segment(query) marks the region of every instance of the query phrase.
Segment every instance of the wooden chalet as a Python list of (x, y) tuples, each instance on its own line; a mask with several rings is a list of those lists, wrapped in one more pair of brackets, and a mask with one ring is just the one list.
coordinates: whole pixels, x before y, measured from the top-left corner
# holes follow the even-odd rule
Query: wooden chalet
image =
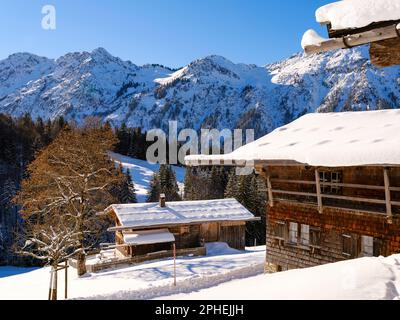
[(141, 260), (148, 260), (161, 255), (171, 250), (171, 244), (176, 244), (176, 255), (206, 255), (205, 243), (214, 242), (224, 242), (234, 249), (245, 250), (245, 238), (246, 222), (260, 220), (255, 217), (235, 199), (229, 199), (205, 201), (194, 201), (166, 202), (162, 196), (159, 203), (130, 204), (122, 205), (112, 205), (105, 211), (115, 220), (115, 227), (108, 229), (116, 234), (116, 249), (119, 255), (126, 258), (145, 257)]
[[(306, 53), (310, 54), (324, 52), (336, 49), (346, 49), (362, 45), (370, 44), (370, 57), (373, 64), (379, 67), (386, 67), (400, 64), (400, 5), (398, 0), (354, 0), (352, 1), (338, 1), (320, 8), (316, 13), (317, 21), (326, 26), (328, 30), (329, 39), (325, 39), (316, 37), (316, 41), (304, 42), (303, 47)], [(339, 19), (343, 15), (346, 19)], [(309, 30), (304, 36), (308, 36)], [(374, 5), (374, 9), (369, 7)]]
[(269, 201), (266, 209), (267, 221), (267, 242), (266, 269), (272, 272), (291, 269), (308, 267), (366, 256), (387, 256), (400, 252), (400, 110), (355, 112), (306, 115), (290, 124), (276, 130), (270, 134), (227, 155), (215, 156), (186, 156), (186, 164), (193, 166), (215, 164), (243, 166), (254, 168), (265, 180), (267, 187), (266, 191)]

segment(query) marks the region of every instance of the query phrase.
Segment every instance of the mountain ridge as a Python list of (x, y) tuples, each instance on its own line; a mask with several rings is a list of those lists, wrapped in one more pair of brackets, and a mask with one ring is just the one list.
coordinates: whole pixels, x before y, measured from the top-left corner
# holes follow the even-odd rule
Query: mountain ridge
[(347, 50), (341, 50), (323, 54), (308, 56), (301, 53), (295, 54), (285, 60), (263, 66), (257, 66), (252, 64), (234, 63), (222, 56), (213, 55), (198, 59), (178, 70), (155, 64), (140, 66), (113, 56), (101, 47), (90, 52), (73, 52), (53, 60), (27, 53), (16, 53), (0, 61), (0, 111), (17, 117), (29, 112), (33, 117), (54, 118), (61, 116), (81, 122), (86, 116), (98, 116), (116, 125), (125, 124), (147, 130), (154, 128), (167, 129), (169, 120), (178, 120), (180, 128), (253, 129), (260, 136), (309, 112), (334, 112), (398, 108), (400, 99), (400, 67), (378, 69), (370, 64), (366, 46)]

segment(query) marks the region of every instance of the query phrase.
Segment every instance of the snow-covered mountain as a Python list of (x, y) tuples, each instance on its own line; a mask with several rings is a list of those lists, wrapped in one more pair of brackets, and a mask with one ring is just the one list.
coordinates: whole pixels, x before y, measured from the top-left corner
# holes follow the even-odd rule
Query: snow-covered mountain
[(18, 116), (28, 112), (34, 117), (53, 118), (61, 115), (80, 121), (90, 115), (99, 116), (116, 124), (126, 123), (130, 126), (146, 129), (167, 127), (169, 120), (178, 120), (180, 127), (199, 129), (203, 127), (220, 129), (227, 128), (256, 128), (257, 137), (308, 112), (319, 112), (392, 108), (399, 108), (400, 94), (400, 67), (377, 69), (369, 63), (367, 47), (309, 56), (297, 54), (284, 61), (262, 67), (243, 64), (235, 64), (221, 56), (211, 56), (197, 60), (179, 70), (173, 70), (163, 66), (153, 65), (138, 66), (114, 57), (101, 47), (92, 52), (70, 53), (56, 60), (41, 58), (27, 53), (15, 54), (0, 62), (0, 112)]

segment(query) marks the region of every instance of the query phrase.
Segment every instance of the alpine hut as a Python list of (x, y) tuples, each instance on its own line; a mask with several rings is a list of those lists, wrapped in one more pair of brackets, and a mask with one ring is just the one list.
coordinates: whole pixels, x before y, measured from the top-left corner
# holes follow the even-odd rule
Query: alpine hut
[(213, 164), (247, 166), (254, 169), (264, 178), (268, 200), (266, 211), (267, 229), (266, 270), (273, 272), (290, 269), (308, 267), (366, 256), (388, 256), (400, 251), (400, 110), (371, 111), (319, 114), (308, 114), (290, 124), (277, 129), (259, 140), (244, 146), (229, 154), (188, 156), (185, 160), (187, 165), (196, 166)]

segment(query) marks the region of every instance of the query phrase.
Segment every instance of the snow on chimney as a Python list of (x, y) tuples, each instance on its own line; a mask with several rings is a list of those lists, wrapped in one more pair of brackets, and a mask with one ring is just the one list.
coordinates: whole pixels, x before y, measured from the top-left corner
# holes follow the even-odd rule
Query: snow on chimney
[(165, 194), (160, 194), (160, 206), (161, 208), (165, 208), (166, 206), (166, 198)]

